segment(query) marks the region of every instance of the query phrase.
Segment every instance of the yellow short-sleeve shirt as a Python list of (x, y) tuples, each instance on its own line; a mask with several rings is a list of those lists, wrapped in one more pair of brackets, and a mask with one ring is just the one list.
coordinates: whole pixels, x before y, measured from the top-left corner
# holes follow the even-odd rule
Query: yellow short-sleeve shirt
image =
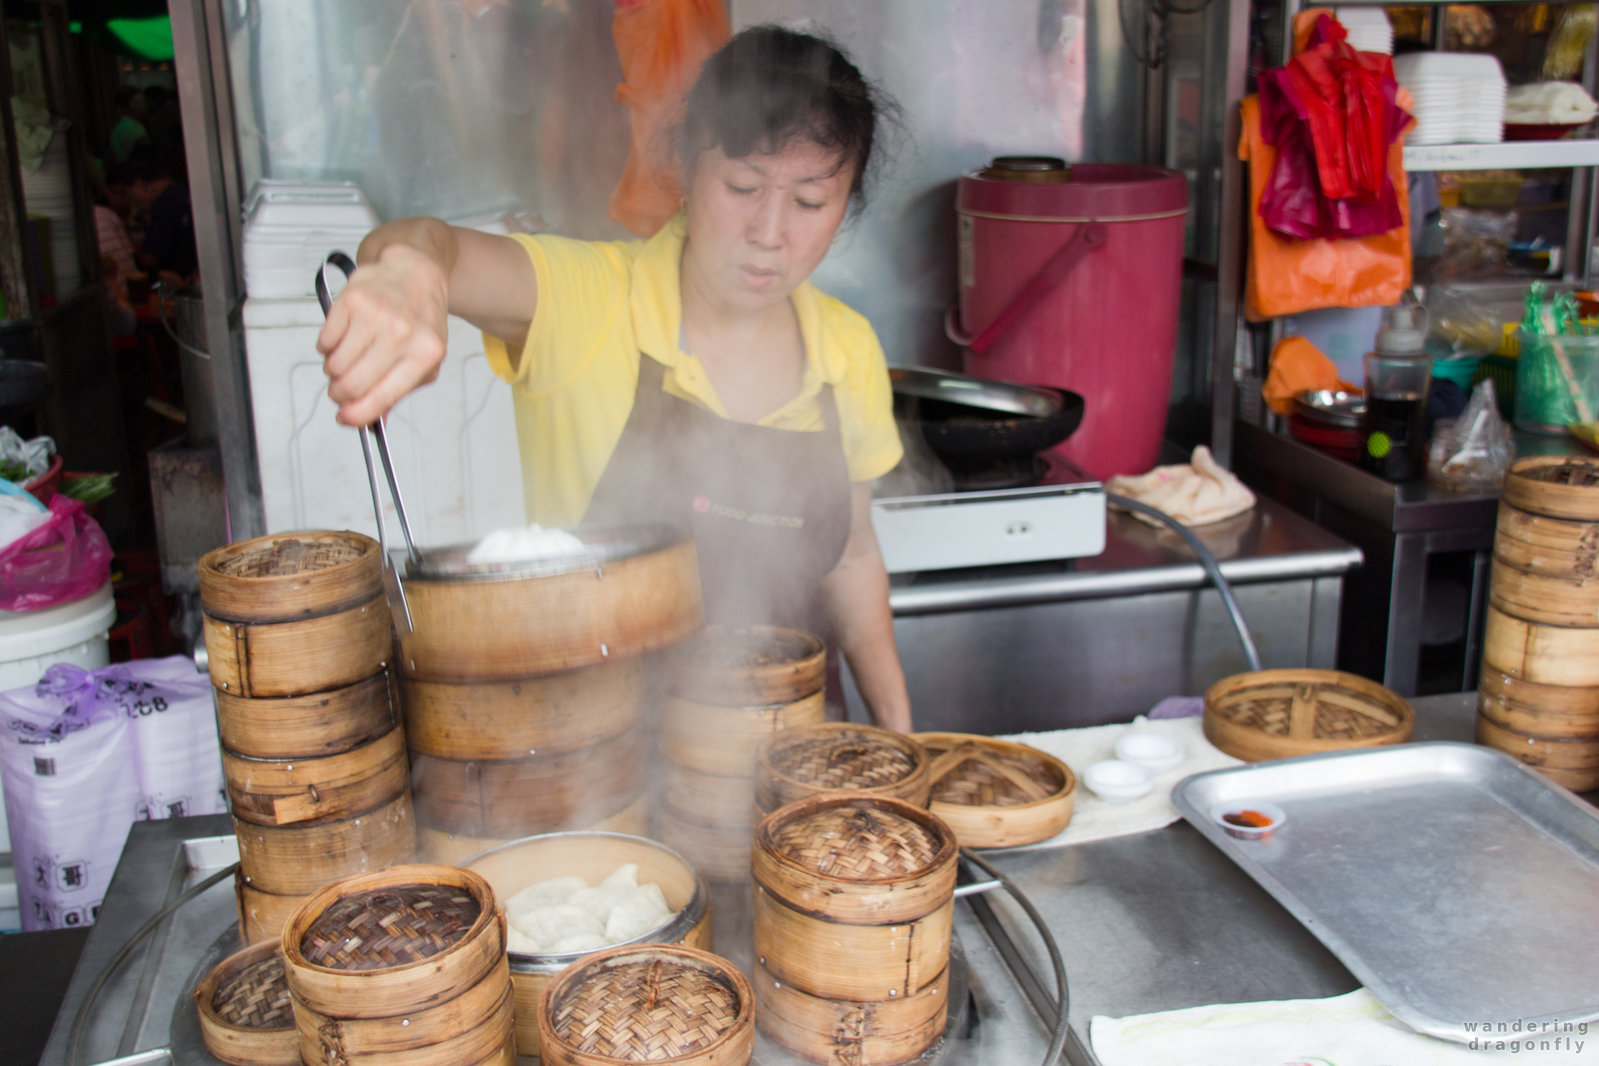
[[(528, 517), (544, 525), (565, 526), (579, 522), (619, 440), (633, 406), (641, 352), (666, 366), (664, 390), (727, 418), (727, 413), (697, 358), (680, 350), (681, 305), (679, 270), (686, 229), (680, 216), (647, 242), (588, 242), (543, 235), (517, 237), (532, 259), (538, 282), (538, 304), (524, 348), (512, 353), (501, 339), (484, 335), (489, 366), (512, 385)], [(850, 480), (867, 481), (887, 473), (901, 459), (902, 447), (892, 415), (892, 394), (883, 350), (865, 317), (806, 283), (792, 294), (808, 360), (798, 395), (758, 424), (793, 431), (822, 431), (825, 422), (819, 400), (822, 385), (833, 386)]]

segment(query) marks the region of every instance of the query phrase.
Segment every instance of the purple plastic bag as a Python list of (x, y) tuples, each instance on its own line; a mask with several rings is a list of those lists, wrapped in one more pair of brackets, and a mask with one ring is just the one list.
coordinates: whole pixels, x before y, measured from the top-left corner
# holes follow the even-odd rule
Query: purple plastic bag
[(112, 550), (102, 529), (85, 511), (83, 502), (57, 494), (49, 503), (50, 519), (21, 538), (0, 549), (0, 610), (20, 611), (39, 610), (83, 598), (100, 589), (109, 579)]

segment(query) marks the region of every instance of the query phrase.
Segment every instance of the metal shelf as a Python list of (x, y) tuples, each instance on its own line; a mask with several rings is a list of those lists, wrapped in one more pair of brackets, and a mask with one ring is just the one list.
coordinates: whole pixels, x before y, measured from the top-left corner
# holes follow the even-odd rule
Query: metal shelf
[(1599, 140), (1514, 141), (1501, 143), (1407, 146), (1403, 149), (1404, 167), (1407, 172), (1458, 170), (1522, 169), (1599, 166)]

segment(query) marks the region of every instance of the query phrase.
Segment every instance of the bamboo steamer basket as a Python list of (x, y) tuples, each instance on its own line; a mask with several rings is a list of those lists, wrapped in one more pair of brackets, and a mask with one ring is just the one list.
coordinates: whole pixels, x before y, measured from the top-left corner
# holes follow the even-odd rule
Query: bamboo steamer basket
[(921, 1055), (942, 1038), (947, 1022), (948, 998), (948, 973), (939, 976), (913, 995), (886, 1000), (864, 1002), (818, 998), (774, 977), (768, 970), (756, 963), (752, 982), (757, 1002), (756, 1026), (765, 1036), (807, 1060), (831, 1066), (895, 1066)]
[(669, 689), (676, 695), (692, 702), (729, 707), (751, 707), (790, 704), (824, 689), (826, 678), (826, 647), (818, 637), (802, 630), (765, 626), (732, 627), (711, 626), (673, 651), (671, 658)]
[(347, 686), (309, 695), (252, 699), (216, 689), (215, 695), (218, 730), (223, 748), (237, 755), (260, 759), (307, 758), (338, 754), (356, 748), (389, 732), (398, 721), (391, 673), (385, 670)]
[[(298, 1015), (302, 1007), (327, 1019), (401, 1019), (451, 1001), (483, 982), (502, 993), (509, 991), (504, 918), (490, 884), (475, 872), (455, 867), (416, 864), (340, 879), (311, 894), (285, 925), (280, 941), (290, 990)], [(502, 1031), (485, 1056), (510, 1034), (508, 1013)]]
[(221, 1061), (239, 1066), (299, 1066), (301, 1059), (280, 945), (275, 941), (255, 944), (227, 957), (200, 980), (194, 991), (202, 1041), (209, 1052)]
[(895, 798), (925, 808), (930, 792), (930, 760), (927, 752), (915, 739), (882, 727), (843, 722), (817, 724), (785, 730), (768, 741), (758, 753), (755, 777), (755, 800), (763, 815), (795, 800), (838, 792)]
[(1073, 814), (1077, 779), (1063, 761), (1028, 745), (983, 736), (952, 733), (925, 733), (915, 735), (931, 757), (929, 775), (931, 782), (930, 811), (948, 824), (961, 846), (984, 848), (1016, 846), (1049, 839), (1066, 828)]
[[(476, 837), (419, 826), (417, 832), (417, 861), (447, 865), (467, 865), (471, 859), (485, 852), (516, 841), (523, 838)], [(593, 824), (564, 828), (560, 831), (597, 831), (642, 836), (648, 832), (650, 806), (647, 795), (617, 814)]]
[(693, 867), (704, 877), (719, 884), (747, 882), (750, 876), (752, 840), (759, 813), (752, 804), (732, 810), (715, 823), (704, 822), (677, 810), (665, 800), (657, 804), (652, 814), (655, 837), (678, 852), (692, 856)]
[(241, 871), (246, 883), (258, 891), (280, 895), (309, 895), (333, 880), (412, 861), (415, 853), (415, 828), (409, 792), (403, 791), (385, 805), (347, 819), (310, 825), (264, 826), (233, 819), (240, 852)]
[(247, 623), (291, 622), (334, 614), (365, 604), (383, 593), (380, 549), (376, 541), (359, 533), (344, 531), (310, 531), (273, 534), (219, 547), (203, 555), (197, 566), (203, 612), (215, 619)]
[(431, 828), (473, 836), (510, 838), (591, 823), (610, 817), (634, 804), (644, 792), (646, 740), (643, 729), (633, 729), (585, 748), (508, 760), (450, 760), (412, 753), (411, 788), (419, 822)]
[(754, 951), (760, 964), (777, 979), (819, 998), (877, 1002), (916, 994), (946, 971), (949, 959), (957, 849), (953, 831), (928, 811), (896, 799), (842, 794), (800, 800), (768, 815), (757, 827), (752, 855), (754, 891)]
[(420, 567), (409, 567), (403, 586), (412, 619), (412, 633), (401, 638), (402, 664), (408, 677), (430, 681), (512, 680), (586, 667), (668, 648), (699, 629), (704, 619), (694, 543), (683, 533), (665, 524), (624, 528), (572, 530), (585, 542), (584, 551), (516, 565), (473, 566), (464, 561), (471, 545), (427, 551)]
[(1515, 678), (1536, 684), (1561, 687), (1599, 687), (1599, 628), (1575, 628), (1545, 625), (1513, 617), (1489, 604), (1485, 611), (1484, 665)]
[(1401, 743), (1410, 739), (1415, 715), (1409, 703), (1393, 691), (1359, 676), (1339, 671), (1308, 669), (1282, 669), (1241, 673), (1216, 682), (1205, 693), (1203, 727), (1206, 738), (1220, 750), (1249, 762), (1307, 754)]
[(282, 826), (346, 819), (382, 805), (407, 790), (409, 777), (404, 732), (396, 726), (383, 736), (341, 754), (289, 760), (269, 760), (244, 757), (222, 749), (222, 761), (233, 817), (259, 825)]
[(1500, 727), (1520, 733), (1550, 738), (1583, 738), (1599, 736), (1599, 687), (1562, 687), (1526, 682), (1485, 665), (1481, 673), (1478, 708), (1482, 716)]
[(541, 1056), (545, 1066), (608, 1066), (620, 1062), (658, 1062), (684, 1066), (742, 1066), (750, 1060), (754, 1045), (754, 997), (749, 983), (736, 967), (718, 956), (688, 948), (657, 945), (635, 945), (608, 949), (591, 955), (562, 972), (547, 988), (539, 1013)]
[(288, 918), (303, 902), (308, 894), (294, 895), (279, 895), (263, 892), (246, 883), (241, 870), (234, 875), (235, 895), (240, 937), (246, 945), (255, 945), (267, 941), (277, 944)]
[(1479, 713), (1476, 720), (1476, 742), (1509, 754), (1558, 784), (1577, 792), (1587, 792), (1599, 788), (1599, 736), (1558, 738), (1530, 735), (1499, 726)]
[(354, 684), (385, 668), (392, 653), (392, 618), (381, 590), (375, 597), (341, 612), (295, 621), (264, 623), (231, 622), (205, 615), (202, 622), (212, 685), (228, 694), (254, 698), (270, 698), (308, 695)]
[(399, 686), (410, 749), (420, 754), (461, 760), (518, 758), (536, 754), (576, 750), (616, 736), (638, 725), (646, 698), (645, 673), (641, 659), (633, 658), (553, 675), (510, 681), (451, 683), (404, 679)]
[[(530, 837), (507, 844), (471, 859), (465, 866), (487, 878), (499, 899), (508, 900), (533, 883), (557, 876), (578, 875), (593, 885), (624, 863), (637, 863), (639, 883), (657, 883), (674, 913), (663, 925), (625, 942), (677, 944), (703, 950), (711, 950), (710, 889), (685, 858), (664, 845), (644, 837), (602, 832), (566, 832)], [(540, 1052), (538, 1020), (539, 1005), (545, 989), (556, 974), (591, 953), (529, 953), (509, 952), (515, 1001), (514, 1026), (518, 1054), (536, 1057)]]
[(1559, 519), (1569, 519), (1582, 522), (1599, 521), (1599, 460), (1585, 456), (1536, 456), (1519, 459), (1510, 466), (1501, 494), (1501, 502), (1522, 511)]
[(1490, 602), (1505, 614), (1531, 621), (1562, 626), (1599, 627), (1599, 522), (1573, 522), (1526, 513), (1500, 502), (1490, 581)]
[(701, 773), (668, 760), (661, 765), (660, 797), (677, 811), (705, 825), (714, 826), (722, 824), (753, 830), (755, 804), (753, 779), (748, 776), (726, 777)]
[(659, 746), (668, 759), (683, 767), (706, 775), (752, 778), (760, 745), (786, 729), (823, 723), (826, 715), (824, 691), (819, 690), (791, 702), (756, 706), (724, 706), (668, 696), (661, 703)]

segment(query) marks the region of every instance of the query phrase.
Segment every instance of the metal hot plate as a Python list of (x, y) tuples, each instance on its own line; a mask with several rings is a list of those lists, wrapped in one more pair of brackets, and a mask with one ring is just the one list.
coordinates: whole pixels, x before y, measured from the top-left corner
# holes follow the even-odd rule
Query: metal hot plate
[(675, 546), (687, 537), (672, 525), (657, 523), (615, 527), (578, 527), (567, 531), (578, 537), (585, 544), (582, 549), (530, 560), (506, 563), (467, 563), (467, 557), (477, 542), (421, 550), (421, 564), (406, 562), (407, 578), (458, 581), (494, 581), (553, 576), (593, 569)]

